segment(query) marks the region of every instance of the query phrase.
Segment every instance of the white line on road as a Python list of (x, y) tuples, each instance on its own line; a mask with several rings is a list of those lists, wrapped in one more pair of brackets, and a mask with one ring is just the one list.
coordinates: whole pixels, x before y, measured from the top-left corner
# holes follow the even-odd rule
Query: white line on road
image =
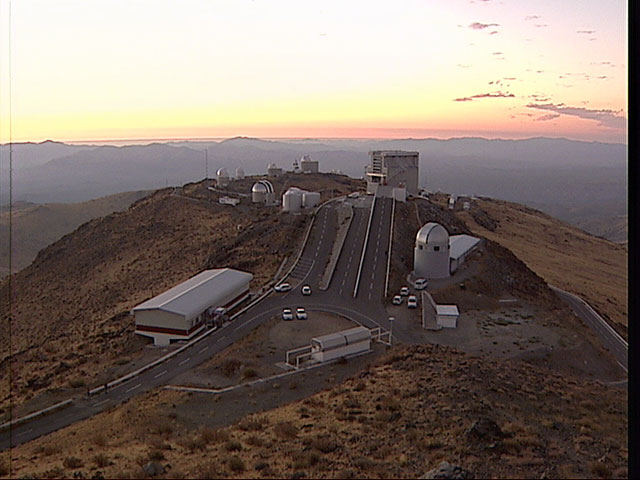
[(163, 370), (163, 371), (155, 375), (154, 378), (158, 378), (162, 376), (167, 373), (167, 370)]
[(140, 383), (135, 386), (130, 388), (131, 389), (126, 390), (125, 393), (127, 393), (134, 390), (138, 388), (143, 384), (141, 383)]
[(204, 347), (201, 349), (200, 349), (198, 353), (201, 353), (205, 351), (210, 347), (206, 346)]
[(179, 363), (179, 365), (182, 365), (186, 363), (190, 360), (190, 357), (186, 359)]
[(106, 398), (108, 399), (105, 399), (92, 405), (93, 407), (97, 407), (111, 400), (112, 399)]
[(26, 430), (22, 432), (18, 433), (18, 436), (22, 436), (27, 434), (33, 431), (33, 429), (29, 429), (27, 430)]

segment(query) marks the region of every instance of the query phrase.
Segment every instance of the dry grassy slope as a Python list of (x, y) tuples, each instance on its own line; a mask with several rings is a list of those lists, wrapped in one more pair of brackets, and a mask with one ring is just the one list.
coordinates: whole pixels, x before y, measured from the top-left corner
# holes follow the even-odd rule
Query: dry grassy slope
[[(86, 479), (98, 470), (108, 478), (139, 478), (144, 476), (141, 466), (153, 458), (171, 469), (159, 478), (238, 478), (251, 477), (290, 478), (295, 474), (313, 478), (417, 478), (444, 460), (458, 464), (479, 478), (619, 478), (627, 477), (627, 405), (624, 393), (598, 383), (555, 373), (520, 362), (473, 357), (446, 347), (429, 345), (395, 348), (377, 364), (343, 384), (275, 410), (251, 416), (230, 427), (217, 430), (190, 431), (176, 421), (170, 405), (183, 402), (206, 401), (215, 407), (210, 397), (189, 396), (163, 391), (141, 396), (120, 407), (13, 449), (13, 476), (70, 477), (80, 470)], [(496, 422), (504, 436), (475, 438), (466, 435), (474, 422), (484, 416)], [(2, 455), (6, 475), (8, 453)]]
[[(30, 205), (23, 208), (18, 208), (13, 214), (13, 238), (12, 259), (14, 272), (18, 271), (30, 264), (40, 250), (89, 220), (127, 209), (131, 204), (150, 193), (146, 191), (126, 192), (79, 203), (54, 203), (39, 205)], [(9, 213), (5, 210), (0, 215), (0, 245), (8, 245)], [(8, 249), (2, 248), (0, 252), (0, 277), (8, 274)]]
[[(17, 402), (48, 390), (66, 386), (70, 379), (82, 379), (90, 384), (105, 366), (111, 365), (126, 353), (139, 351), (144, 341), (133, 335), (133, 323), (127, 312), (137, 304), (186, 279), (205, 268), (228, 267), (250, 270), (255, 274), (254, 285), (261, 285), (273, 276), (285, 256), (291, 253), (302, 237), (307, 217), (282, 214), (278, 207), (257, 207), (247, 202), (235, 208), (216, 203), (218, 195), (210, 193), (204, 184), (188, 184), (173, 195), (173, 189), (161, 190), (133, 204), (128, 210), (90, 221), (40, 252), (32, 264), (14, 276), (14, 319), (11, 332), (14, 356), (14, 394)], [(1, 343), (0, 407), (5, 409), (8, 399), (8, 337), (4, 336)], [(304, 176), (305, 186), (312, 187), (315, 177), (319, 184), (349, 191), (356, 188), (361, 182), (341, 176), (339, 180), (318, 176)], [(8, 289), (5, 281), (2, 286), (1, 329), (8, 332)]]
[[(549, 283), (583, 297), (626, 338), (628, 317), (627, 303), (628, 297), (628, 251), (626, 247), (590, 235), (538, 211), (516, 204), (498, 200), (482, 199), (474, 202), (470, 212), (457, 212), (473, 232), (496, 242), (509, 249), (531, 269)], [(495, 223), (495, 230), (490, 229)]]

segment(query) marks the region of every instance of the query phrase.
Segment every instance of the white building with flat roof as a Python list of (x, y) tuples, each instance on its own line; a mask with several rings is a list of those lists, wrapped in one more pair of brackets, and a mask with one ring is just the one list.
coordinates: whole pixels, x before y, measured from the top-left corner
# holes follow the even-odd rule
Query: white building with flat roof
[(365, 174), (367, 182), (367, 194), (375, 194), (380, 186), (391, 186), (390, 193), (395, 188), (405, 188), (408, 195), (417, 196), (419, 191), (418, 187), (419, 179), (419, 152), (414, 152), (387, 150), (369, 152), (371, 163), (366, 167)]
[(161, 294), (146, 301), (135, 307), (132, 311), (135, 321), (135, 333), (141, 335), (153, 338), (155, 345), (169, 345), (171, 340), (179, 340), (190, 339), (203, 329), (206, 324), (207, 315), (217, 307), (233, 308), (237, 304), (246, 299), (249, 293), (249, 284), (254, 276), (249, 273), (227, 268), (204, 271), (166, 291)]
[(450, 247), (449, 251), (450, 263), (450, 271), (452, 275), (474, 250), (480, 245), (481, 239), (469, 235), (463, 234), (461, 235), (454, 235), (450, 236), (449, 243)]

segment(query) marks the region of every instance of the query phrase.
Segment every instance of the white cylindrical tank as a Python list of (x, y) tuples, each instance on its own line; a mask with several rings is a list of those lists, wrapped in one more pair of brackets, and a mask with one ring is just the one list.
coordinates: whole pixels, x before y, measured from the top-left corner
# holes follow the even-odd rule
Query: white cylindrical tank
[(252, 203), (265, 203), (267, 194), (268, 193), (267, 188), (264, 184), (260, 182), (256, 182), (252, 188)]
[(283, 211), (292, 213), (299, 212), (302, 208), (302, 191), (294, 187), (287, 190), (284, 195), (282, 199)]
[(216, 175), (217, 181), (218, 186), (226, 186), (229, 182), (229, 175), (226, 168), (219, 168)]
[(245, 174), (244, 170), (240, 167), (239, 167), (237, 168), (236, 169), (236, 178), (240, 180), (244, 179), (245, 178)]
[(440, 224), (433, 222), (429, 222), (418, 231), (414, 250), (414, 269), (416, 276), (431, 279), (444, 278), (449, 277), (450, 273), (449, 246), (449, 235), (446, 229)]
[(305, 208), (312, 208), (316, 206), (320, 203), (320, 193), (318, 192), (304, 192), (302, 201), (304, 209)]

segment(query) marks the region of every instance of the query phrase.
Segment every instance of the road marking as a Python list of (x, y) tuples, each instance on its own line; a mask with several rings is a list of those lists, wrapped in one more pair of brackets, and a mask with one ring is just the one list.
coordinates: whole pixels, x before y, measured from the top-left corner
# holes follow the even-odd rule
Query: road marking
[(186, 363), (190, 360), (190, 357), (186, 359), (179, 363), (179, 365), (182, 365)]
[(140, 383), (135, 386), (130, 388), (131, 389), (126, 390), (125, 393), (127, 393), (134, 390), (138, 388), (143, 384), (141, 383)]
[(201, 353), (205, 351), (210, 347), (206, 346), (204, 347), (200, 350), (199, 349), (199, 353)]
[(106, 398), (108, 399), (105, 399), (92, 405), (93, 407), (97, 407), (111, 400), (112, 399)]
[(28, 429), (28, 430), (18, 433), (17, 436), (22, 436), (27, 434), (33, 431), (33, 429)]
[(165, 370), (155, 375), (154, 378), (158, 378), (162, 376), (167, 373), (167, 370)]

